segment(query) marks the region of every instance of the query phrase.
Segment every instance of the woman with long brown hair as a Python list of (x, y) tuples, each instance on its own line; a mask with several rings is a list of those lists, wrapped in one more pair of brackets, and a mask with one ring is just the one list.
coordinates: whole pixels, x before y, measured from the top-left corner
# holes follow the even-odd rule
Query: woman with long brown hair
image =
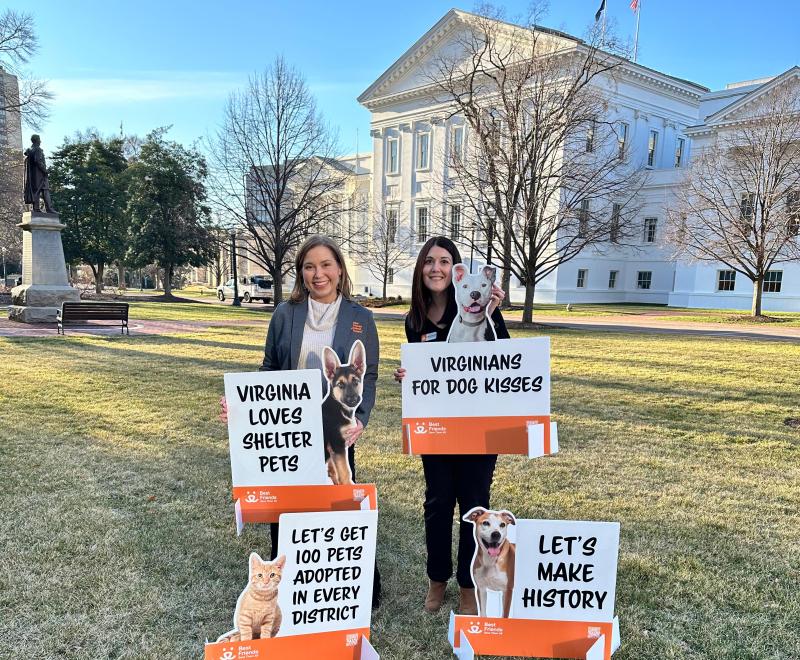
[[(490, 491), (496, 460), (496, 455), (423, 455), (422, 460), (426, 485), (424, 512), (429, 586), (424, 605), (425, 610), (432, 613), (440, 609), (444, 600), (447, 583), (453, 573), (452, 556), (452, 523), (455, 506), (458, 502), (461, 517), (474, 506), (489, 508)], [(457, 314), (457, 307), (452, 279), (452, 266), (462, 261), (455, 243), (439, 235), (428, 240), (419, 252), (413, 276), (411, 306), (405, 322), (406, 337), (409, 342), (445, 341)], [(461, 520), (457, 557), (456, 578), (460, 588), (459, 614), (478, 614), (470, 567), (475, 547), (472, 525)], [(504, 297), (502, 289), (493, 285), (489, 314), (497, 339), (510, 338), (498, 307)], [(395, 371), (395, 378), (399, 383), (405, 376), (405, 369), (401, 367)], [(487, 339), (495, 339), (487, 329)]]

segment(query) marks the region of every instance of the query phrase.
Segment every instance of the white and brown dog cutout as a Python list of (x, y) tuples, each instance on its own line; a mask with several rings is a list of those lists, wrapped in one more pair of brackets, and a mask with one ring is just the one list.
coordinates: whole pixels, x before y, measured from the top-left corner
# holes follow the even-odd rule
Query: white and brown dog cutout
[(475, 587), (479, 616), (488, 616), (487, 603), (489, 591), (499, 592), (502, 599), (502, 616), (508, 618), (510, 613), (514, 583), (516, 545), (509, 538), (510, 525), (516, 525), (516, 517), (507, 510), (492, 511), (481, 507), (474, 507), (462, 517), (464, 521), (473, 523), (476, 547), (471, 566), (471, 573)]
[(480, 341), (496, 341), (496, 332), (488, 314), (488, 309), (492, 296), (492, 288), (496, 275), (496, 267), (487, 265), (473, 275), (464, 264), (454, 264), (453, 269), (453, 283), (457, 308), (457, 315), (452, 324), (447, 339), (447, 343), (454, 343)]

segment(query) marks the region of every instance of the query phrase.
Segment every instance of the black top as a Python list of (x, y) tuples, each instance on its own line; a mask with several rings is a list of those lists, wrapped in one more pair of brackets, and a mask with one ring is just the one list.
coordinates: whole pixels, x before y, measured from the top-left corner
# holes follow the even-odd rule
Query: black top
[[(438, 325), (433, 323), (426, 315), (422, 329), (419, 333), (412, 327), (409, 314), (405, 320), (405, 329), (407, 341), (411, 343), (430, 341), (442, 342), (446, 340), (453, 322), (457, 315), (457, 305), (454, 298), (451, 298), (445, 311)], [(493, 323), (497, 339), (506, 339), (510, 337), (499, 309), (496, 308), (491, 316), (491, 322)], [(494, 339), (487, 323), (485, 335), (486, 341), (493, 341)]]

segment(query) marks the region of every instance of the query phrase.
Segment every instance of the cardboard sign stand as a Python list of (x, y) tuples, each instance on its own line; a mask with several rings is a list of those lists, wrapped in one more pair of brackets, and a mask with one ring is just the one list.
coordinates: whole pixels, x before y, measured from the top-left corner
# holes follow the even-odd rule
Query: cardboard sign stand
[(269, 486), (233, 487), (237, 535), (241, 534), (244, 524), (249, 523), (268, 523), (277, 522), (281, 513), (339, 511), (368, 509), (377, 510), (377, 492), (375, 484), (352, 484), (346, 485)]
[(205, 660), (222, 660), (290, 658), (296, 660), (379, 660), (379, 656), (369, 641), (369, 628), (352, 630), (260, 639), (240, 642), (228, 642), (206, 643), (204, 656)]
[(557, 658), (566, 658), (586, 660), (609, 660), (620, 645), (619, 623), (617, 616), (610, 622), (554, 621), (527, 619), (480, 617), (465, 615), (457, 615), (451, 612), (448, 633), (448, 638), (455, 656), (460, 660), (471, 660), (481, 655)]
[(533, 458), (556, 454), (559, 449), (557, 423), (552, 421), (550, 416), (534, 417), (506, 417), (490, 419), (482, 418), (479, 424), (470, 423), (470, 418), (452, 418), (440, 420), (457, 439), (457, 452), (452, 444), (442, 442), (435, 432), (430, 430), (424, 419), (403, 419), (403, 452), (410, 455), (437, 454), (498, 454), (521, 455)]

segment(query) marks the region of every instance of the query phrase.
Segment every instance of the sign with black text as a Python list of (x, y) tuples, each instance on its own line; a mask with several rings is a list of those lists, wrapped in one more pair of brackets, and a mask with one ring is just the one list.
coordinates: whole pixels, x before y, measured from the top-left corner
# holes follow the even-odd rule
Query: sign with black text
[(366, 628), (370, 626), (377, 532), (377, 510), (315, 513), (292, 513), (282, 514), (279, 521), (278, 554), (286, 557), (278, 600), (284, 619), (278, 636), (307, 634)]
[(322, 388), (319, 369), (265, 372), (229, 373), (224, 376), (228, 416), (228, 429), (233, 487), (252, 486), (316, 485), (330, 483), (327, 475), (321, 414)]
[(516, 568), (512, 599), (511, 616), (517, 618), (570, 621), (609, 622), (613, 621), (620, 527), (619, 523), (611, 522), (560, 521), (548, 520), (527, 520), (517, 519), (516, 524)]
[(402, 417), (406, 452), (416, 454), (442, 453), (447, 454), (514, 453), (529, 454), (529, 446), (537, 433), (544, 448), (539, 455), (552, 453), (550, 442), (550, 345), (548, 337), (539, 337), (483, 342), (445, 343), (438, 342), (405, 344), (401, 346), (401, 364), (407, 371), (402, 383)]

